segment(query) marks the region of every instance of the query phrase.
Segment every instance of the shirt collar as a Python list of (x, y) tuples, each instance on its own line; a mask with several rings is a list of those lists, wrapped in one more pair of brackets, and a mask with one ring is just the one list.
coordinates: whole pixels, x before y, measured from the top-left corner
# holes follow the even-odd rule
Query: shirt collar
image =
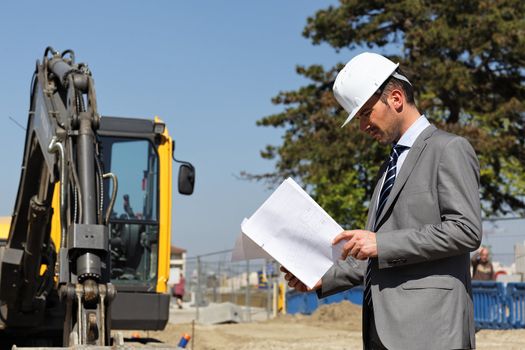
[(407, 130), (401, 137), (396, 144), (406, 146), (411, 148), (417, 138), (430, 124), (426, 117), (422, 114)]

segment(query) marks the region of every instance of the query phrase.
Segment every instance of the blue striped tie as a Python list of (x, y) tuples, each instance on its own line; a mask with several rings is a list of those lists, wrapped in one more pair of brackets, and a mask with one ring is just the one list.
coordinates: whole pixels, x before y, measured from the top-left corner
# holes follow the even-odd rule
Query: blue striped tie
[[(394, 184), (396, 176), (396, 167), (399, 156), (405, 151), (409, 149), (409, 147), (401, 145), (395, 145), (390, 155), (390, 158), (383, 185), (381, 189), (378, 202), (378, 206), (375, 217), (374, 231), (377, 230), (377, 226), (380, 215), (387, 201)], [(372, 263), (378, 260), (374, 258), (369, 258), (364, 280), (365, 284), (364, 297), (365, 302), (368, 307), (372, 308), (371, 288), (370, 277)]]

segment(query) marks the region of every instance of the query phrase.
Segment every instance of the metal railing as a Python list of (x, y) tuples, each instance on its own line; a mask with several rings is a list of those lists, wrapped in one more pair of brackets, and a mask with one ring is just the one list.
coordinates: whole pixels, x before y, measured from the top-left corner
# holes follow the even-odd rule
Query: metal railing
[(243, 321), (251, 321), (252, 313), (256, 311), (266, 311), (266, 317), (270, 318), (274, 311), (274, 297), (273, 288), (279, 277), (277, 262), (262, 259), (249, 261), (231, 262), (231, 250), (224, 250), (187, 258), (185, 275), (186, 281), (186, 295), (185, 299), (190, 301), (196, 312), (195, 319), (199, 321), (199, 314), (202, 308), (212, 304), (230, 302), (243, 308)]

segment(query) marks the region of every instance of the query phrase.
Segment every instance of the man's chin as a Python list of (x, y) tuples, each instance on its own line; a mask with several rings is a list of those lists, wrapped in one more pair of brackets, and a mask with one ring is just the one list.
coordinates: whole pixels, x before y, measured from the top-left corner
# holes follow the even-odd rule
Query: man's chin
[(392, 145), (396, 142), (398, 142), (393, 138), (389, 137), (385, 135), (382, 135), (377, 138), (376, 137), (376, 141), (382, 145), (387, 145), (391, 146)]
[(388, 136), (382, 133), (374, 133), (370, 135), (375, 141), (382, 145), (388, 145), (392, 144), (393, 141), (390, 140)]

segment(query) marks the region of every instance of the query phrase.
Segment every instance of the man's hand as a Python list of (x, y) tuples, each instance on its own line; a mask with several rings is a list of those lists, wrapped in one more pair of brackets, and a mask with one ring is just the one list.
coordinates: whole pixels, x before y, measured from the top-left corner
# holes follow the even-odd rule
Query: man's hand
[(321, 280), (317, 282), (313, 288), (309, 288), (303, 283), (299, 280), (291, 273), (285, 268), (281, 266), (280, 270), (285, 273), (285, 280), (288, 281), (288, 286), (300, 292), (306, 292), (316, 290), (320, 288), (321, 286)]
[(370, 257), (377, 257), (378, 255), (377, 251), (376, 234), (373, 232), (365, 230), (351, 230), (349, 231), (344, 231), (335, 237), (332, 243), (334, 245), (343, 240), (349, 241), (343, 245), (343, 251), (341, 257), (344, 260), (349, 255), (359, 260), (364, 260)]

